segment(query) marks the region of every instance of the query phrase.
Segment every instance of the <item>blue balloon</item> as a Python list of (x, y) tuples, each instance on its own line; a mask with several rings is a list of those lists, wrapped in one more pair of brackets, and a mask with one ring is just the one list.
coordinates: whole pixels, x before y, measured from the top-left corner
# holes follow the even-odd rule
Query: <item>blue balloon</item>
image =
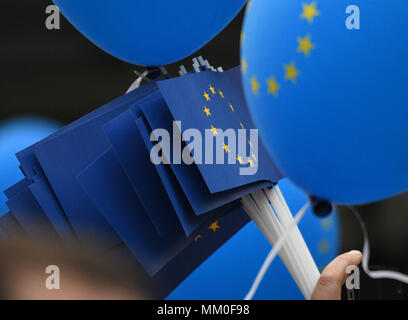
[[(175, 289), (166, 299), (172, 300), (187, 299), (243, 299), (249, 290), (260, 268), (271, 248), (269, 243), (255, 224), (251, 222), (246, 226), (211, 256)], [(339, 234), (338, 217), (336, 212), (324, 219), (317, 218), (309, 208), (299, 226), (308, 247), (320, 271), (337, 256), (339, 248)], [(304, 299), (301, 293), (281, 260), (277, 257), (271, 265), (262, 282), (254, 298), (259, 300), (266, 299)], [(308, 200), (306, 194), (285, 178), (278, 184), (293, 214), (297, 212)]]
[(241, 51), (243, 78), (245, 93), (251, 113), (270, 154), (283, 173), (309, 194), (341, 204), (361, 204), (377, 201), (408, 190), (408, 106), (407, 102), (408, 72), (408, 38), (405, 34), (408, 29), (408, 2), (403, 0), (315, 0), (254, 0), (247, 11), (244, 26), (244, 38)]
[(54, 132), (61, 127), (61, 125), (51, 120), (39, 118), (30, 118), (17, 118), (0, 123), (0, 208), (0, 216), (8, 211), (5, 201), (7, 200), (3, 192), (5, 190), (23, 178), (23, 175), (19, 168), (19, 163), (15, 156), (16, 153), (46, 137)]
[(82, 33), (95, 44), (115, 57), (134, 64), (150, 66), (158, 66), (168, 64), (182, 59), (196, 51), (218, 34), (238, 13), (247, 0), (194, 0), (179, 0), (175, 1), (163, 0), (123, 0), (119, 1), (107, 0), (53, 0), (67, 19)]

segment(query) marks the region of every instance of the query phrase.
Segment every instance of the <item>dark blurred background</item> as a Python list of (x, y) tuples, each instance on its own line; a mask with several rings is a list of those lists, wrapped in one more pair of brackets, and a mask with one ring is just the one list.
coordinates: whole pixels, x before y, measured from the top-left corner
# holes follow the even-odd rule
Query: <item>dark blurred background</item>
[[(45, 25), (46, 14), (44, 9), (53, 2), (46, 0), (2, 0), (0, 13), (2, 22), (0, 56), (2, 102), (0, 112), (0, 120), (13, 116), (27, 114), (51, 117), (64, 123), (70, 122), (124, 93), (136, 78), (133, 70), (143, 71), (145, 69), (121, 61), (107, 54), (94, 45), (83, 36), (66, 20), (62, 17), (60, 30), (48, 30)], [(227, 69), (239, 64), (239, 50), (240, 30), (243, 18), (243, 11), (221, 34), (193, 56), (203, 55), (213, 66), (222, 66)], [(178, 76), (178, 65), (185, 64), (187, 70), (191, 69), (191, 56), (178, 63), (166, 67), (171, 75)]]
[[(0, 70), (1, 74), (0, 83), (1, 97), (0, 122), (19, 116), (37, 116), (49, 118), (64, 124), (69, 123), (111, 100), (125, 93), (127, 89), (136, 78), (133, 70), (144, 71), (143, 67), (127, 64), (103, 52), (84, 37), (62, 17), (60, 30), (48, 30), (45, 26), (45, 8), (53, 2), (45, 0), (2, 0), (0, 13), (2, 26), (0, 30)], [(378, 203), (357, 207), (367, 227), (371, 248), (370, 265), (380, 268), (384, 267), (408, 273), (408, 193)], [(192, 57), (201, 55), (216, 67), (221, 66), (226, 69), (239, 65), (239, 44), (243, 15), (242, 11), (227, 28)], [(341, 247), (342, 252), (353, 249), (362, 249), (363, 240), (360, 227), (352, 213), (345, 207), (340, 207)], [(361, 294), (361, 298), (408, 298), (406, 287), (396, 282), (379, 280), (374, 281), (363, 278)], [(178, 75), (178, 67), (181, 63), (191, 70), (191, 56), (184, 60), (166, 67), (172, 77)]]

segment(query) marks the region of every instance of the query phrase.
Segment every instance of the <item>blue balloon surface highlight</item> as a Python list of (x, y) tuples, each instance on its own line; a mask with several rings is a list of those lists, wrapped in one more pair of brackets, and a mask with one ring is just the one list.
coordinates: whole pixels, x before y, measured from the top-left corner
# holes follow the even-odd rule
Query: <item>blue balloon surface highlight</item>
[(408, 30), (408, 2), (401, 0), (357, 0), (352, 2), (344, 0), (318, 0), (314, 1), (280, 0), (254, 0), (247, 11), (244, 24), (241, 54), (244, 87), (251, 114), (272, 158), (283, 173), (309, 194), (341, 204), (360, 204), (378, 201), (406, 191), (408, 187), (408, 127), (406, 123), (408, 116), (406, 89), (408, 85), (408, 66), (405, 62), (408, 55), (408, 38), (403, 33)]
[(209, 0), (203, 1), (179, 0), (175, 1), (161, 0), (123, 0), (119, 1), (105, 0), (53, 0), (67, 19), (84, 35), (95, 44), (110, 54), (122, 60), (139, 65), (152, 66), (165, 65), (183, 59), (203, 46), (221, 31), (239, 12), (247, 0)]
[[(271, 248), (269, 243), (254, 223), (252, 221), (211, 256), (168, 296), (168, 300), (191, 299), (243, 299), (249, 290), (260, 268)], [(323, 219), (316, 217), (309, 208), (299, 226), (304, 238), (317, 265), (321, 270), (338, 255), (339, 245), (339, 230), (337, 213), (333, 213), (327, 218)], [(304, 299), (301, 293), (280, 258), (276, 258), (271, 265), (264, 278), (254, 298), (259, 300), (268, 299)], [(306, 194), (285, 178), (278, 183), (293, 215), (308, 201)]]
[(20, 180), (24, 177), (19, 168), (19, 163), (15, 156), (16, 153), (46, 137), (59, 129), (61, 125), (51, 120), (40, 118), (17, 118), (2, 122), (0, 122), (0, 207), (0, 216), (4, 214), (8, 211), (5, 201), (7, 200), (3, 192), (6, 189)]

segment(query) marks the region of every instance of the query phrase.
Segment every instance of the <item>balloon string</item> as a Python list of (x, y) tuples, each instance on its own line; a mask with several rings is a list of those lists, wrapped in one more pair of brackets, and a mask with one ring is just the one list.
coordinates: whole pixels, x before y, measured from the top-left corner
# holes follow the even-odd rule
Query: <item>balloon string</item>
[(267, 271), (287, 239), (291, 233), (297, 226), (300, 221), (303, 217), (309, 206), (309, 203), (306, 203), (299, 211), (294, 218), (293, 222), (290, 225), (285, 231), (278, 239), (272, 249), (267, 256), (262, 265), (249, 291), (243, 300), (251, 300), (255, 294)]
[(352, 211), (359, 222), (361, 227), (364, 239), (363, 252), (362, 263), (362, 267), (364, 271), (370, 278), (375, 279), (390, 279), (399, 281), (408, 284), (408, 275), (399, 272), (388, 270), (379, 270), (373, 271), (369, 269), (368, 264), (369, 257), (370, 253), (370, 249), (368, 235), (366, 227), (357, 209), (353, 207), (348, 207)]

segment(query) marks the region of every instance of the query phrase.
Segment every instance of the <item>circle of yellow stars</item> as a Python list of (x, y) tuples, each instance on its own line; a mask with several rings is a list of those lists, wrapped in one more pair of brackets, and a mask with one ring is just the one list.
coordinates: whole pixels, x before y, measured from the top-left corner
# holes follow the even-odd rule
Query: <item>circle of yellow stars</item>
[[(309, 3), (302, 3), (302, 11), (299, 16), (301, 20), (306, 20), (308, 24), (312, 24), (316, 17), (320, 16), (320, 12), (317, 6), (316, 0)], [(297, 53), (304, 55), (305, 58), (310, 57), (311, 53), (315, 48), (315, 45), (312, 41), (312, 36), (309, 34), (297, 37)], [(292, 84), (296, 84), (298, 78), (301, 74), (300, 70), (297, 68), (295, 60), (288, 63), (283, 63), (284, 80), (291, 82)], [(272, 95), (276, 98), (278, 98), (281, 85), (278, 81), (276, 75), (270, 74), (268, 78), (265, 80), (266, 88), (266, 93)], [(249, 80), (251, 92), (256, 96), (258, 96), (262, 88), (262, 84), (258, 79), (256, 75), (252, 75)], [(244, 75), (248, 72), (248, 64), (245, 58), (241, 58), (241, 70)], [(241, 39), (245, 38), (245, 34), (241, 34)]]
[[(220, 89), (216, 90), (211, 83), (207, 89), (203, 90), (202, 96), (205, 98), (205, 102), (210, 102), (214, 96), (218, 96), (222, 99), (225, 99), (224, 92)], [(237, 154), (236, 159), (240, 165), (248, 164), (253, 167), (254, 163), (257, 159), (254, 153), (251, 151), (251, 154), (244, 162), (242, 155)], [(202, 110), (207, 118), (212, 117), (213, 115), (208, 105), (203, 105)], [(217, 128), (212, 124), (210, 124), (210, 129), (214, 137), (218, 134)], [(230, 153), (230, 147), (224, 143), (223, 145), (223, 149), (225, 153)], [(235, 109), (231, 102), (229, 101), (228, 106), (231, 112), (235, 112)], [(245, 129), (244, 123), (240, 122), (240, 128)], [(271, 83), (271, 90), (276, 90), (276, 87)], [(250, 148), (252, 151), (252, 146), (251, 141), (248, 141)]]

